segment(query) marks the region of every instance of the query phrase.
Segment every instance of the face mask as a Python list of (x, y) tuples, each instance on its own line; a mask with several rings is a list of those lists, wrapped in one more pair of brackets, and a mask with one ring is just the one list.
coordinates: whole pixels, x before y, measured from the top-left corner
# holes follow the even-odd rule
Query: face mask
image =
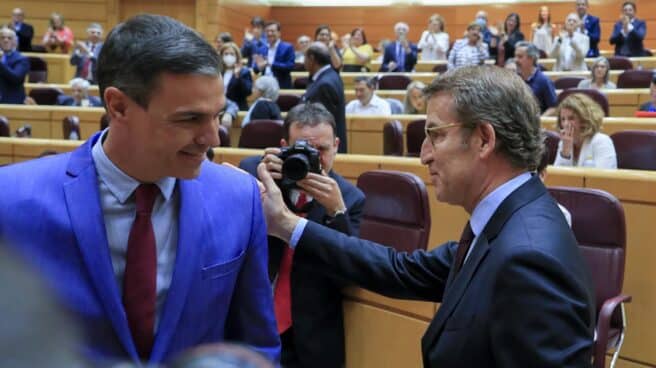
[(476, 18), (476, 23), (479, 24), (481, 28), (485, 28), (487, 23), (486, 19), (482, 18)]
[(232, 67), (236, 62), (236, 57), (235, 55), (227, 54), (228, 55), (223, 55), (223, 59), (222, 57), (224, 64), (228, 67)]

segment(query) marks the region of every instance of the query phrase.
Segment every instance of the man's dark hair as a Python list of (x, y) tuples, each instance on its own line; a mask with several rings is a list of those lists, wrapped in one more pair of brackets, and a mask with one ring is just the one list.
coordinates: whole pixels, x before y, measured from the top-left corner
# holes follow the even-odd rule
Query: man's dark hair
[(157, 87), (158, 79), (162, 73), (187, 74), (195, 74), (211, 76), (219, 76), (219, 58), (216, 50), (195, 31), (176, 20), (165, 16), (142, 14), (129, 19), (125, 22), (119, 24), (110, 32), (99, 56), (97, 70), (100, 96), (104, 97), (105, 88), (112, 86), (118, 88), (142, 107), (147, 108), (150, 96)]
[(327, 29), (330, 34), (332, 32), (330, 27), (328, 25), (324, 24), (322, 24), (317, 27), (315, 31), (315, 41), (321, 31), (325, 29), (326, 31)]
[(631, 5), (635, 13), (636, 10), (637, 12), (637, 6), (635, 2), (633, 1), (625, 1), (622, 5), (622, 9), (627, 5)]
[(354, 78), (354, 84), (364, 82), (368, 88), (372, 89), (376, 89), (376, 88), (378, 84), (378, 77), (376, 76), (372, 77), (364, 76), (358, 76)]
[(331, 57), (330, 52), (327, 46), (320, 42), (316, 41), (316, 42), (311, 43), (306, 51), (306, 58), (310, 58), (314, 61), (321, 66), (323, 66), (331, 64)]
[(220, 38), (223, 43), (235, 42), (234, 41), (232, 35), (228, 32), (222, 32), (218, 34), (218, 38)]
[(265, 23), (262, 17), (258, 16), (256, 16), (252, 18), (250, 24), (254, 27), (261, 27), (263, 28)]
[(264, 24), (264, 28), (266, 28), (274, 24), (279, 32), (281, 30), (281, 26), (280, 22), (273, 20), (269, 20)]
[(301, 127), (306, 126), (314, 127), (320, 124), (326, 124), (330, 125), (333, 133), (333, 137), (335, 137), (336, 124), (333, 115), (325, 108), (323, 104), (317, 102), (300, 104), (294, 107), (288, 112), (283, 125), (283, 138), (287, 141), (289, 141), (289, 132), (292, 124), (296, 124)]

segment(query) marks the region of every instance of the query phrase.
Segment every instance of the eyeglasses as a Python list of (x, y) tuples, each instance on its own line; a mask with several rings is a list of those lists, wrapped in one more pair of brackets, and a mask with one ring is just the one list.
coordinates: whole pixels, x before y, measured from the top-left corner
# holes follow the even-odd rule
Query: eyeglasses
[(439, 126), (433, 126), (429, 127), (426, 125), (424, 131), (425, 129), (425, 134), (433, 146), (434, 146), (439, 137), (439, 132), (445, 129), (460, 125), (462, 124), (456, 123), (449, 123), (451, 124), (447, 124)]

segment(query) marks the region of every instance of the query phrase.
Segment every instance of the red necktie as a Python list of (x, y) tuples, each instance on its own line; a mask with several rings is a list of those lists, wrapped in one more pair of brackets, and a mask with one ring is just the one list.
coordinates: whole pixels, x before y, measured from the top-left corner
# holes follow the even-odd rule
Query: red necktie
[(90, 52), (86, 55), (86, 59), (84, 61), (83, 66), (80, 77), (88, 80), (92, 80), (92, 76), (91, 74), (90, 76), (93, 53), (95, 48), (95, 44), (91, 44)]
[(147, 360), (150, 355), (154, 339), (154, 326), (156, 307), (156, 270), (157, 266), (155, 237), (151, 219), (152, 208), (159, 192), (158, 187), (154, 184), (142, 184), (135, 190), (136, 204), (136, 216), (129, 235), (124, 278), (123, 302), (133, 340), (141, 358)]
[(456, 275), (462, 267), (467, 254), (470, 248), (472, 242), (474, 238), (474, 234), (472, 230), (469, 221), (463, 230), (457, 251), (454, 265)]
[[(278, 276), (274, 290), (274, 310), (276, 318), (278, 331), (280, 335), (292, 326), (291, 306), (291, 293), (290, 278), (294, 249), (287, 245), (285, 245), (279, 269)], [(305, 192), (300, 192), (299, 196), (296, 203), (296, 208), (302, 208), (307, 202), (307, 198)]]

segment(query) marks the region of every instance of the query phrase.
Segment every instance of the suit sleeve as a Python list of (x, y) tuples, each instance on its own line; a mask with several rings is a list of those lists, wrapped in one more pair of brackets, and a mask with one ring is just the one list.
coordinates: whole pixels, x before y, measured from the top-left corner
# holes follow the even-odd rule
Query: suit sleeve
[[(414, 68), (414, 67), (417, 62), (418, 49), (417, 49), (416, 45), (412, 44), (410, 44), (410, 49), (411, 51), (405, 55), (405, 71), (411, 72)], [(400, 71), (403, 72), (403, 70)]]
[(592, 23), (592, 27), (591, 25), (590, 30), (588, 33), (588, 37), (590, 38), (591, 43), (596, 43), (600, 40), (601, 32), (598, 18), (595, 18)]
[(622, 26), (621, 22), (620, 22), (615, 23), (615, 24), (609, 41), (611, 45), (614, 45), (618, 43), (618, 42), (622, 42), (624, 39), (623, 35), (621, 34), (621, 30)]
[(384, 54), (380, 69), (378, 70), (381, 72), (388, 72), (389, 70), (389, 62), (393, 61), (392, 58), (392, 52), (387, 51), (391, 49), (387, 46), (384, 50)]
[(1, 77), (13, 85), (21, 85), (24, 83), (25, 77), (29, 71), (30, 66), (29, 61), (27, 58), (24, 57), (19, 59), (16, 63), (12, 63), (4, 64), (0, 63), (0, 77)]
[[(293, 47), (290, 45), (286, 45), (280, 58), (275, 58), (273, 63), (270, 68), (275, 71), (287, 71), (289, 72), (293, 70), (295, 63), (295, 56)], [(280, 48), (283, 45), (279, 45)]]
[(590, 327), (594, 325), (586, 300), (588, 292), (581, 282), (555, 258), (527, 247), (518, 247), (507, 257), (498, 273), (494, 284), (492, 305), (489, 318), (492, 349), (497, 365), (501, 367), (581, 367), (590, 366), (590, 355), (593, 337)]
[(226, 326), (226, 340), (238, 341), (250, 346), (273, 361), (279, 361), (280, 355), (280, 342), (273, 311), (272, 293), (268, 277), (267, 266), (267, 245), (266, 226), (264, 220), (259, 197), (259, 191), (254, 179), (251, 179), (251, 210), (253, 214), (251, 226), (250, 238), (244, 262), (237, 280), (233, 294)]
[(295, 259), (302, 259), (303, 263), (313, 266), (317, 270), (377, 293), (396, 298), (430, 301), (440, 301), (442, 296), (457, 243), (447, 243), (431, 251), (398, 252), (389, 247), (354, 237), (349, 237), (341, 233), (312, 222), (308, 222), (296, 247)]
[(629, 41), (638, 42), (644, 40), (646, 33), (646, 23), (643, 21), (637, 21), (632, 31), (628, 33), (627, 38)]

